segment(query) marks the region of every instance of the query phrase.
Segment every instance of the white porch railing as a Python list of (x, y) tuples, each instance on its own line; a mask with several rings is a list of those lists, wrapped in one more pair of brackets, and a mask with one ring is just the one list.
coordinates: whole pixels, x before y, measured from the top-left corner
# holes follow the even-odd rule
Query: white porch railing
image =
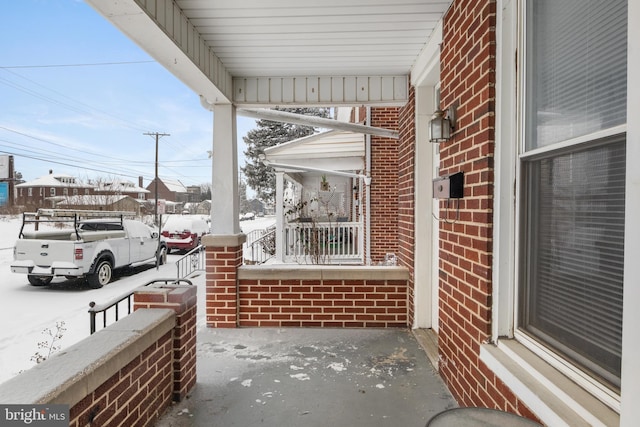
[(361, 222), (298, 222), (286, 224), (284, 228), (284, 261), (288, 262), (308, 264), (364, 264), (363, 239), (363, 227)]

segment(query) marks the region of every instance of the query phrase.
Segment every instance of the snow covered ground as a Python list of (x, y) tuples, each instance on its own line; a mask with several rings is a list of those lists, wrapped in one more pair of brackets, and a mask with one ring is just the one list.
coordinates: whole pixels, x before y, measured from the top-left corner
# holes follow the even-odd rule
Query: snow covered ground
[[(35, 365), (31, 358), (38, 352), (44, 352), (37, 347), (40, 341), (51, 341), (50, 336), (42, 332), (47, 328), (55, 332), (57, 322), (64, 322), (66, 330), (58, 343), (63, 349), (81, 340), (89, 335), (89, 316), (87, 311), (91, 302), (104, 303), (154, 279), (176, 277), (175, 262), (182, 256), (178, 254), (169, 254), (167, 264), (156, 269), (153, 265), (137, 269), (135, 273), (128, 272), (116, 276), (114, 281), (101, 289), (91, 289), (81, 281), (73, 281), (57, 279), (48, 287), (34, 287), (29, 284), (26, 275), (15, 274), (10, 271), (10, 266), (13, 256), (13, 246), (18, 236), (21, 224), (21, 216), (0, 216), (0, 383)], [(255, 229), (263, 229), (275, 223), (275, 217), (263, 217), (239, 223), (243, 231), (247, 233)]]

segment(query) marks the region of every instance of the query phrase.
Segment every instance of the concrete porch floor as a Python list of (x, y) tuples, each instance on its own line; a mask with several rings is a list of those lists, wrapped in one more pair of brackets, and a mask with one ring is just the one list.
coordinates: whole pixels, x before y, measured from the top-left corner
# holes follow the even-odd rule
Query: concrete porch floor
[(210, 426), (271, 426), (275, 427), (302, 426), (307, 427), (324, 426), (424, 426), (433, 415), (457, 405), (411, 331), (404, 329), (348, 329), (268, 328), (211, 329), (200, 327), (198, 331), (197, 358), (197, 384), (188, 398), (175, 405), (155, 424), (159, 427)]
[[(437, 346), (429, 332), (404, 329), (243, 328), (231, 329), (206, 328), (204, 303), (198, 304), (197, 359), (197, 384), (187, 398), (171, 407), (157, 423), (156, 427), (221, 427), (234, 426), (297, 427), (424, 426), (436, 413), (458, 406), (433, 366), (437, 359)], [(205, 278), (203, 272), (197, 272), (189, 278), (198, 288), (198, 301), (205, 301)]]

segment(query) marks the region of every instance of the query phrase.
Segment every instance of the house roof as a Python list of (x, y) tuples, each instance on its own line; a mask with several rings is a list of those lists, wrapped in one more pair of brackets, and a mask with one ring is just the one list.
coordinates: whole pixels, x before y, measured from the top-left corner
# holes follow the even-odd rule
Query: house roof
[(159, 179), (167, 186), (167, 187), (171, 192), (182, 193), (187, 193), (188, 191), (186, 187), (178, 180)]
[(97, 184), (97, 189), (103, 191), (111, 191), (117, 193), (127, 192), (128, 193), (150, 193), (150, 191), (146, 189), (141, 187), (130, 181), (126, 180), (121, 180), (118, 179), (107, 182), (101, 182)]
[(60, 204), (65, 205), (86, 206), (106, 206), (114, 204), (125, 199), (136, 200), (126, 195), (114, 195), (110, 194), (108, 195), (81, 195), (65, 197), (57, 203)]
[(359, 171), (364, 169), (365, 141), (363, 134), (343, 131), (326, 131), (264, 149), (264, 158), (265, 162), (272, 165), (277, 169), (285, 171), (306, 170), (349, 171)]
[(39, 187), (43, 187), (88, 188), (92, 188), (92, 186), (83, 183), (72, 176), (63, 174), (48, 174), (27, 182), (16, 185), (17, 188)]

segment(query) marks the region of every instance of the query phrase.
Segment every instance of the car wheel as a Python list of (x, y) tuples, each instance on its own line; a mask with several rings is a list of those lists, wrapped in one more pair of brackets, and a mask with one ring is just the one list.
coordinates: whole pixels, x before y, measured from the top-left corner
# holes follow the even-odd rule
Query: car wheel
[(110, 282), (112, 277), (112, 268), (111, 263), (107, 260), (102, 260), (98, 262), (98, 266), (93, 274), (89, 275), (87, 279), (89, 286), (94, 289), (98, 289), (102, 287)]
[(28, 279), (29, 283), (33, 286), (44, 286), (49, 285), (53, 278), (53, 276), (42, 276), (28, 275)]

